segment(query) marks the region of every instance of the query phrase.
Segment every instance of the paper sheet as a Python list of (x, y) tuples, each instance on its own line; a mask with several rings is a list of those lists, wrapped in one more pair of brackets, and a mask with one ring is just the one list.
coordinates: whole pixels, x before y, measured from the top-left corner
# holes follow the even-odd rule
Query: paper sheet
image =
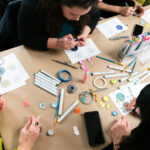
[(141, 83), (143, 84), (134, 85), (136, 84), (131, 84), (130, 86), (123, 89), (120, 89), (113, 92), (109, 94), (109, 95), (113, 102), (117, 107), (121, 113), (122, 115), (126, 115), (130, 113), (130, 111), (127, 111), (124, 106), (126, 103), (130, 103), (133, 99), (135, 96), (135, 98), (138, 97), (139, 94), (142, 89), (148, 84), (150, 83)]
[(150, 24), (150, 9), (149, 9), (145, 11), (143, 16), (141, 16), (141, 18)]
[(101, 51), (100, 51), (92, 40), (93, 39), (89, 39), (88, 38), (87, 43), (86, 45), (82, 47), (78, 47), (78, 50), (76, 51), (69, 50), (65, 50), (66, 55), (67, 55), (72, 63), (73, 64), (74, 64), (80, 61), (81, 60), (83, 60), (93, 56), (101, 53)]
[(100, 30), (105, 37), (108, 38), (109, 38), (115, 35), (124, 31), (128, 29), (118, 18), (114, 18), (110, 20), (101, 24), (97, 25), (98, 30)]
[(1, 75), (0, 88), (0, 94), (4, 94), (4, 93), (8, 92), (25, 85), (26, 84), (25, 81), (26, 80), (30, 77), (29, 76), (22, 66), (21, 64), (15, 55), (16, 54), (12, 54), (8, 55), (4, 57), (3, 56), (4, 64), (0, 66), (4, 71), (5, 69), (5, 72)]

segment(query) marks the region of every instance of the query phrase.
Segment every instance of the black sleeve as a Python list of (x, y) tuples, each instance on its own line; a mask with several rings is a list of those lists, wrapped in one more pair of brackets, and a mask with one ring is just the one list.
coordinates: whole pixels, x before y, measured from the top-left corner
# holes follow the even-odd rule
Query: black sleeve
[(100, 11), (96, 6), (94, 7), (93, 7), (91, 11), (89, 13), (91, 19), (89, 24), (87, 25), (91, 28), (91, 32), (89, 33), (92, 33), (96, 26), (99, 20), (100, 16)]
[(18, 33), (19, 39), (21, 43), (22, 44), (30, 48), (43, 50), (47, 50), (47, 46), (48, 36), (44, 30), (42, 26), (42, 24), (38, 15), (35, 10), (31, 7), (27, 5), (24, 3), (22, 3), (22, 4), (19, 11), (18, 18)]

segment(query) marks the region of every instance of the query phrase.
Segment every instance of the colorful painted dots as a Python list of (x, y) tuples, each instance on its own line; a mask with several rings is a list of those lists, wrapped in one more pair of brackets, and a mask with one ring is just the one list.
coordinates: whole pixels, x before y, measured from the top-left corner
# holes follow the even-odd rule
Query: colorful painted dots
[(101, 98), (103, 99), (102, 100), (105, 102), (106, 102), (110, 99), (106, 96), (105, 96)]
[(118, 115), (117, 111), (113, 111), (112, 114), (113, 116), (117, 116)]
[(116, 80), (113, 79), (109, 82), (114, 85), (115, 83), (116, 85)]

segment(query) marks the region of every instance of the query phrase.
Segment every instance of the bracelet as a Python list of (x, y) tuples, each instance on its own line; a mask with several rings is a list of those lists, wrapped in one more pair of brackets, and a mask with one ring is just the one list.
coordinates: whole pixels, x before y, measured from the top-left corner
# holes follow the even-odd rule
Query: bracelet
[[(69, 71), (65, 70), (62, 70), (58, 72), (58, 76), (59, 80), (61, 80), (63, 82), (68, 82), (72, 79), (72, 75)], [(69, 76), (69, 78), (67, 79), (62, 78), (61, 75), (63, 73), (67, 73)]]
[[(93, 82), (95, 87), (100, 89), (105, 87), (106, 85), (106, 80), (102, 77), (97, 77), (93, 80), (95, 81)], [(100, 79), (104, 82), (103, 86), (101, 86), (97, 85), (96, 81), (98, 81), (96, 80)]]

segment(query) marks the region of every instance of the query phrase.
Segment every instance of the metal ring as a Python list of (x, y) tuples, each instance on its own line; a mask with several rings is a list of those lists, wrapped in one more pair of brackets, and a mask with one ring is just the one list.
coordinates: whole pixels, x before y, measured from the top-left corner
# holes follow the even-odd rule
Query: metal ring
[[(81, 102), (81, 103), (85, 104), (89, 104), (92, 103), (93, 99), (94, 101), (94, 97), (91, 92), (90, 94), (89, 91), (85, 91), (79, 94), (79, 98)], [(85, 101), (87, 100), (83, 101), (82, 98), (85, 97), (87, 95), (89, 95), (87, 94), (91, 95), (91, 100), (88, 102)]]
[[(93, 82), (95, 87), (100, 89), (105, 87), (106, 85), (106, 80), (102, 77), (97, 77), (93, 80), (95, 81)], [(104, 85), (102, 86), (97, 85), (96, 82), (99, 78), (100, 79), (104, 82)]]

